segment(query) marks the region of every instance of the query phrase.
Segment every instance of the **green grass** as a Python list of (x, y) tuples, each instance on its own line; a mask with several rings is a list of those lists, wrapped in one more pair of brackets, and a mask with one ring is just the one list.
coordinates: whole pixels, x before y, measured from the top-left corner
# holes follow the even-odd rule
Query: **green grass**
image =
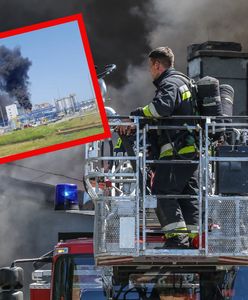
[(38, 139), (45, 138), (45, 137), (53, 132), (52, 128), (48, 128), (48, 126), (40, 126), (42, 127), (32, 128), (27, 128), (22, 130), (11, 132), (11, 133), (0, 136), (0, 145), (6, 145), (20, 143), (27, 141), (30, 141)]
[[(25, 129), (16, 131), (0, 136), (0, 157), (28, 151), (52, 145), (69, 141), (82, 138), (101, 133), (103, 133), (103, 129), (101, 123), (100, 118), (98, 113), (93, 113), (93, 114), (86, 116), (73, 119), (58, 123), (52, 123), (48, 125), (39, 126), (35, 128), (25, 128)], [(60, 130), (67, 129), (80, 126), (86, 128), (82, 130), (68, 134), (57, 135), (57, 131)], [(94, 126), (94, 127), (87, 129), (87, 125), (88, 126)]]

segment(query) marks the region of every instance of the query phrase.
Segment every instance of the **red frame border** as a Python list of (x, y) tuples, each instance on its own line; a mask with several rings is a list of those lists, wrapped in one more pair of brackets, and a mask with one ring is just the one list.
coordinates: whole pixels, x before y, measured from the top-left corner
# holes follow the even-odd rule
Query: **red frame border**
[(0, 32), (0, 39), (16, 35), (25, 33), (36, 30), (43, 29), (49, 27), (63, 24), (74, 21), (78, 22), (79, 29), (81, 36), (90, 73), (97, 102), (101, 118), (102, 124), (104, 131), (103, 133), (83, 138), (70, 141), (49, 146), (16, 154), (2, 157), (0, 157), (0, 164), (6, 163), (15, 160), (23, 159), (29, 157), (63, 149), (82, 144), (92, 142), (97, 140), (109, 138), (111, 134), (108, 122), (100, 89), (98, 82), (97, 75), (95, 70), (95, 66), (91, 52), (87, 35), (86, 29), (84, 23), (82, 14), (76, 14), (74, 15), (68, 16), (56, 19), (35, 24), (3, 32)]

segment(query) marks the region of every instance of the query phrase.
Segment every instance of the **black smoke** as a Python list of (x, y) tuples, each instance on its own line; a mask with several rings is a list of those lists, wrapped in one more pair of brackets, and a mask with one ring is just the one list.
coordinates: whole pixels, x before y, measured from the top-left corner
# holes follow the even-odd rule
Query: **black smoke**
[[(247, 31), (248, 21), (247, 15), (248, 3), (246, 0), (239, 0), (235, 1), (229, 0), (201, 0), (197, 1), (193, 0), (180, 0), (176, 1), (170, 0), (150, 0), (146, 8), (146, 24), (149, 29), (146, 38), (147, 44), (150, 49), (160, 46), (166, 45), (172, 48), (175, 55), (176, 68), (183, 72), (187, 73), (187, 46), (194, 43), (202, 43), (210, 40), (215, 41), (237, 42), (242, 44), (243, 51), (247, 53), (248, 49)], [(154, 91), (147, 65), (147, 59), (145, 59), (138, 65), (129, 64), (126, 73), (126, 82), (120, 89), (113, 85), (111, 91), (111, 97), (116, 101), (113, 101), (114, 106), (120, 114), (126, 114), (136, 107), (146, 105), (153, 97)]]
[(123, 86), (127, 81), (126, 71), (129, 65), (140, 65), (149, 50), (149, 44), (147, 37), (150, 30), (150, 26), (147, 14), (147, 5), (152, 1), (148, 0), (127, 0), (123, 1), (109, 0), (56, 0), (52, 1), (46, 0), (41, 1), (35, 0), (30, 0), (20, 1), (16, 0), (10, 1), (6, 0), (2, 0), (0, 6), (0, 17), (1, 21), (0, 26), (1, 31), (24, 26), (78, 13), (82, 13), (85, 21), (89, 40), (95, 63), (100, 67), (106, 64), (115, 63), (118, 68), (114, 76), (109, 77), (109, 82), (116, 87)]
[[(211, 0), (136, 0), (103, 0), (27, 0), (23, 1), (17, 0), (0, 0), (0, 31), (12, 29), (82, 12), (84, 17), (91, 48), (95, 62), (99, 67), (105, 64), (116, 63), (118, 68), (114, 74), (105, 78), (113, 87), (110, 91), (119, 113), (129, 112), (133, 108), (146, 103), (151, 100), (153, 93), (151, 82), (146, 62), (146, 56), (151, 48), (163, 45), (172, 47), (176, 55), (176, 66), (179, 70), (186, 71), (186, 47), (192, 43), (200, 43), (209, 40), (220, 40), (241, 42), (245, 50), (248, 50), (247, 34), (248, 20), (247, 16), (248, 0), (221, 0), (217, 1)], [(28, 167), (49, 169), (52, 163), (56, 171), (62, 164), (65, 173), (80, 165), (76, 158), (81, 153), (75, 154), (73, 148), (63, 151), (64, 157), (58, 151), (56, 155), (51, 153), (46, 155), (46, 161), (39, 156), (33, 158), (36, 162), (26, 159)], [(26, 205), (27, 214), (20, 219), (28, 223), (21, 233), (22, 238), (36, 234), (29, 231), (35, 226), (30, 226), (30, 222), (44, 214), (42, 207), (39, 212), (35, 208), (30, 214)], [(19, 249), (15, 249), (12, 244), (7, 240), (7, 236), (1, 236), (0, 244), (5, 245), (6, 249), (1, 249), (0, 261), (5, 263), (10, 257), (8, 250), (14, 248), (11, 257), (20, 257)], [(8, 164), (9, 170), (4, 169), (2, 173), (10, 175), (16, 174), (24, 179), (30, 176), (29, 170), (24, 167), (22, 171)], [(14, 201), (19, 192), (16, 186), (9, 182), (3, 185), (3, 192), (13, 191), (13, 195), (8, 196)], [(40, 229), (40, 234), (46, 235), (47, 239), (38, 244), (34, 243), (37, 250), (51, 242), (51, 238), (44, 229)], [(30, 201), (32, 203), (37, 201), (36, 189), (29, 184), (18, 187), (24, 191), (33, 191), (34, 195)], [(0, 230), (8, 234), (8, 224), (1, 215)], [(21, 255), (29, 256), (29, 247), (23, 248)], [(36, 180), (41, 181), (40, 173), (38, 172)], [(8, 199), (3, 199), (2, 203), (8, 205)], [(19, 230), (19, 221), (13, 224)], [(42, 221), (38, 221), (36, 225), (41, 227)], [(45, 181), (50, 181), (50, 178), (46, 177)], [(13, 214), (13, 219), (18, 212), (18, 211)], [(14, 206), (13, 202), (10, 206)]]
[[(54, 249), (58, 239), (58, 232), (88, 232), (92, 230), (93, 226), (93, 217), (66, 213), (59, 211), (54, 211), (53, 207), (54, 205), (55, 188), (53, 186), (35, 183), (25, 182), (4, 176), (0, 176), (0, 218), (1, 222), (0, 231), (0, 268), (4, 266), (9, 266), (12, 261), (19, 258), (29, 258), (38, 257)], [(24, 299), (29, 300), (28, 286), (31, 281), (32, 264), (22, 264), (25, 272), (25, 280)]]
[[(144, 84), (138, 83), (137, 90), (141, 88), (141, 93), (150, 95), (147, 83), (149, 79), (146, 74), (147, 70), (144, 62), (148, 52), (154, 47), (165, 45), (172, 47), (176, 55), (176, 67), (186, 72), (186, 49), (188, 44), (203, 42), (209, 40), (239, 41), (247, 48), (246, 30), (248, 23), (247, 13), (248, 5), (247, 0), (221, 0), (217, 1), (211, 0), (180, 0), (176, 1), (170, 0), (127, 0), (123, 1), (109, 0), (57, 0), (51, 1), (27, 0), (23, 1), (15, 0), (2, 0), (0, 6), (0, 31), (11, 29), (78, 13), (83, 13), (89, 39), (95, 62), (99, 66), (109, 63), (115, 63), (118, 68), (114, 75), (107, 79), (114, 88), (124, 87), (124, 96), (129, 98), (130, 103), (139, 102), (142, 95), (133, 87), (129, 87), (130, 82), (134, 81), (137, 75), (140, 81), (144, 77)], [(143, 75), (138, 75), (137, 67), (141, 67)], [(118, 91), (116, 95), (121, 96), (123, 91)]]
[(141, 0), (135, 1), (129, 0), (123, 1), (109, 0), (106, 1), (92, 0), (85, 6), (85, 10), (84, 14), (93, 55), (97, 64), (103, 65), (107, 63), (115, 63), (118, 69), (110, 79), (111, 84), (118, 88), (126, 84), (127, 82), (126, 72), (129, 65), (139, 66), (150, 49), (148, 45), (147, 37), (149, 30), (147, 20), (147, 11), (146, 7), (151, 0)]
[(10, 49), (4, 46), (0, 46), (0, 91), (7, 93), (10, 99), (17, 100), (20, 105), (26, 109), (31, 109), (32, 105), (30, 101), (30, 95), (28, 91), (28, 87), (29, 81), (28, 71), (32, 63), (28, 58), (24, 58), (21, 53), (20, 48), (17, 47), (13, 49)]

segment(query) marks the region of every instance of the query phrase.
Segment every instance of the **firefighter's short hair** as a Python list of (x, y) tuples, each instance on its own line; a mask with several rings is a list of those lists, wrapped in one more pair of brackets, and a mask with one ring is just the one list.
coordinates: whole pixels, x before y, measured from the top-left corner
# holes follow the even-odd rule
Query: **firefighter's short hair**
[(162, 64), (167, 68), (174, 67), (174, 54), (172, 50), (168, 47), (158, 47), (151, 51), (148, 56), (153, 62), (158, 61)]

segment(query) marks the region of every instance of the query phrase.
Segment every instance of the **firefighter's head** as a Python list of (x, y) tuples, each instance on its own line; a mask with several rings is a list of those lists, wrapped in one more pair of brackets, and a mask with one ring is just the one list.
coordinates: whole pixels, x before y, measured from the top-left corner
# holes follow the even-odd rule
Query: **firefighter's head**
[(174, 55), (172, 50), (168, 47), (159, 47), (152, 50), (149, 54), (149, 62), (150, 72), (153, 79), (154, 80), (158, 78), (164, 71), (172, 67), (174, 67)]

